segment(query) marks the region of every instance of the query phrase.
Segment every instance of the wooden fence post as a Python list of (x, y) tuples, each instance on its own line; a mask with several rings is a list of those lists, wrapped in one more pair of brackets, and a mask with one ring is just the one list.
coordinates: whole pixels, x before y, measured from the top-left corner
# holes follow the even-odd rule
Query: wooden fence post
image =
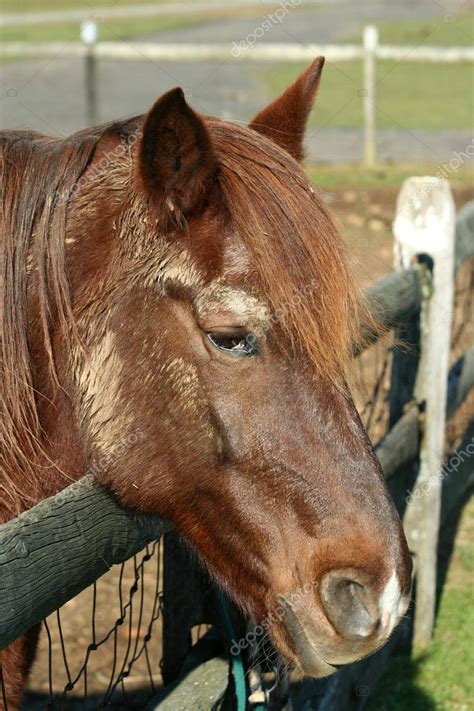
[(415, 398), (422, 414), (422, 424), (419, 473), (414, 489), (409, 498), (405, 518), (405, 526), (410, 547), (415, 552), (416, 568), (416, 610), (414, 626), (414, 645), (421, 646), (428, 644), (432, 636), (436, 599), (436, 571), (438, 534), (441, 499), (447, 392), (454, 286), (455, 207), (448, 183), (443, 180), (427, 177), (406, 179), (399, 194), (394, 225), (395, 248), (400, 265), (405, 268), (419, 262), (422, 285), (422, 302), (420, 318), (420, 338), (421, 352), (415, 388)]
[(375, 166), (377, 158), (376, 157), (376, 51), (378, 44), (378, 30), (374, 25), (364, 26), (363, 35), (364, 61), (364, 162), (367, 167), (371, 168)]

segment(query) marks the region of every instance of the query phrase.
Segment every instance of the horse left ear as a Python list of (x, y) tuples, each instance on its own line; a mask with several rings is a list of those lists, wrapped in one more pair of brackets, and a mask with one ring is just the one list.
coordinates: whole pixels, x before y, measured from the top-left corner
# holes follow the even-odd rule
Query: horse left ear
[(140, 172), (146, 188), (164, 202), (168, 213), (173, 213), (177, 220), (194, 212), (201, 207), (207, 196), (217, 170), (217, 163), (215, 159), (210, 137), (202, 119), (187, 105), (182, 88), (175, 88), (160, 97), (145, 118), (139, 153)]
[(299, 162), (304, 158), (303, 139), (307, 121), (318, 88), (323, 67), (325, 61), (324, 57), (318, 57), (297, 79), (284, 93), (256, 115), (249, 124), (252, 129), (270, 138), (278, 145), (286, 150)]

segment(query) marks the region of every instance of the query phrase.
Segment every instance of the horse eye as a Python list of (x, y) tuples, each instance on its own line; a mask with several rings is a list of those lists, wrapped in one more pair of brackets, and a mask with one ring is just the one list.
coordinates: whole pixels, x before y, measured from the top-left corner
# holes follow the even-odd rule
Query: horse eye
[(243, 356), (252, 356), (259, 355), (258, 342), (256, 336), (252, 333), (237, 331), (239, 332), (226, 331), (221, 332), (207, 332), (206, 335), (210, 342), (217, 348), (222, 351), (232, 355)]

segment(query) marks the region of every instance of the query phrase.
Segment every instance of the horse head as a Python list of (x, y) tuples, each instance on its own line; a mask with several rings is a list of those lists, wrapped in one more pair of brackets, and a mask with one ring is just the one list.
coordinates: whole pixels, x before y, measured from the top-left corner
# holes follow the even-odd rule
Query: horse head
[(197, 551), (214, 576), (244, 610), (267, 629), (278, 649), (302, 673), (320, 677), (379, 648), (407, 609), (410, 583), (410, 561), (400, 521), (347, 385), (347, 371), (357, 330), (358, 300), (342, 242), (324, 204), (300, 166), (304, 128), (317, 89), (323, 62), (317, 59), (284, 94), (244, 126), (200, 115), (187, 104), (181, 89), (172, 89), (158, 100), (148, 114), (71, 137), (68, 146), (89, 146), (88, 158), (64, 197), (68, 207), (54, 244), (32, 256), (32, 336), (37, 363), (48, 354), (49, 366), (36, 365), (36, 387), (47, 395), (40, 407), (51, 459), (75, 476), (88, 470), (113, 489), (125, 505), (166, 516)]

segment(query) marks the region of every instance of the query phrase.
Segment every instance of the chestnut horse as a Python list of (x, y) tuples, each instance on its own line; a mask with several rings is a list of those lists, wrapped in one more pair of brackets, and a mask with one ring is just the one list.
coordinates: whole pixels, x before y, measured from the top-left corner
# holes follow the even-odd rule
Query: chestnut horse
[[(323, 62), (320, 58), (246, 127), (195, 113), (178, 87), (161, 96), (147, 115), (82, 131), (67, 139), (53, 139), (32, 133), (2, 132), (2, 467), (0, 481), (0, 523), (7, 520), (91, 470), (128, 506), (165, 516), (194, 547), (216, 579), (251, 618), (269, 621), (268, 632), (284, 659), (301, 673), (319, 678), (383, 645), (408, 606), (410, 562), (400, 521), (349, 392), (347, 370), (357, 329), (358, 299), (339, 235), (323, 202), (301, 169), (303, 131), (319, 82)], [(2, 651), (3, 676), (10, 708), (17, 708), (34, 654), (38, 633), (35, 629)]]

